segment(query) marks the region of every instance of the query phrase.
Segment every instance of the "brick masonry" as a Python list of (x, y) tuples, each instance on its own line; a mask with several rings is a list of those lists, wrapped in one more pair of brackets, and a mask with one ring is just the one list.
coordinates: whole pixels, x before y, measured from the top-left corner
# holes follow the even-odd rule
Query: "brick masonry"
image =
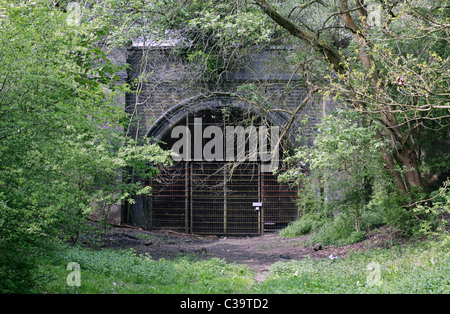
[[(127, 50), (123, 49), (114, 52), (113, 59), (117, 62), (125, 62), (129, 64), (128, 70), (119, 74), (122, 80), (131, 84), (133, 92), (127, 94), (117, 102), (124, 104), (124, 109), (132, 115), (132, 125), (128, 135), (134, 138), (145, 136), (152, 132), (155, 122), (166, 123), (162, 117), (171, 113), (172, 108), (188, 107), (192, 111), (206, 104), (215, 102), (216, 106), (240, 106), (246, 101), (235, 95), (246, 96), (238, 90), (245, 84), (251, 84), (256, 87), (260, 96), (268, 99), (267, 104), (280, 111), (279, 115), (285, 118), (276, 120), (280, 127), (280, 132), (284, 131), (284, 123), (291, 117), (280, 110), (293, 110), (301, 103), (306, 94), (299, 77), (291, 77), (293, 72), (286, 60), (290, 50), (276, 48), (268, 49), (254, 52), (234, 62), (232, 67), (220, 74), (220, 79), (213, 81), (205, 80), (193, 67), (181, 53), (177, 54), (176, 50), (170, 47), (141, 49), (141, 47), (133, 47)], [(311, 142), (315, 131), (315, 127), (324, 113), (328, 104), (316, 97), (310, 101), (297, 115), (289, 136), (289, 143), (295, 147), (295, 139), (297, 135), (301, 120), (308, 116), (308, 124), (302, 128), (303, 136)], [(122, 221), (130, 219), (128, 223), (146, 228), (146, 219), (145, 208), (142, 198), (138, 198), (125, 219), (125, 209), (122, 208)], [(118, 206), (112, 213), (113, 220), (120, 220), (120, 210)], [(247, 108), (257, 108), (254, 103), (248, 102)]]

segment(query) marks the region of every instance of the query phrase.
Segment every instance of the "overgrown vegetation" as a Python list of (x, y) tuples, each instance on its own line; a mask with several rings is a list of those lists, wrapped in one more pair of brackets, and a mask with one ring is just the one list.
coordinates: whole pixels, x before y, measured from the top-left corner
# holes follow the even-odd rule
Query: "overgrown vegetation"
[(346, 110), (338, 110), (324, 119), (319, 126), (313, 147), (300, 144), (295, 155), (285, 161), (296, 165), (300, 162), (308, 165), (309, 172), (299, 171), (296, 167), (280, 176), (280, 180), (295, 181), (303, 185), (299, 207), (301, 218), (281, 231), (281, 236), (288, 237), (310, 234), (309, 241), (313, 244), (319, 242), (325, 244), (340, 245), (351, 244), (365, 239), (366, 233), (375, 228), (386, 225), (401, 231), (402, 235), (408, 237), (414, 236), (418, 237), (426, 235), (433, 230), (433, 234), (446, 237), (450, 210), (448, 182), (444, 182), (442, 187), (430, 193), (432, 199), (428, 203), (424, 202), (410, 203), (417, 195), (400, 195), (383, 164), (379, 148), (388, 145), (376, 138), (376, 126), (359, 119), (359, 114)]
[[(36, 254), (36, 269), (34, 273), (35, 281), (25, 292), (36, 293), (105, 293), (109, 294), (152, 293), (213, 293), (217, 294), (230, 293), (392, 293), (437, 293), (448, 294), (450, 290), (450, 259), (448, 250), (443, 250), (437, 243), (427, 242), (414, 247), (395, 246), (390, 249), (368, 251), (364, 253), (352, 254), (347, 258), (281, 262), (273, 264), (265, 280), (261, 282), (256, 282), (256, 273), (245, 265), (230, 264), (220, 259), (215, 258), (204, 260), (198, 260), (193, 257), (184, 257), (173, 260), (154, 260), (149, 256), (137, 256), (133, 250), (93, 250), (76, 247), (62, 246), (51, 254), (41, 252)], [(72, 271), (67, 269), (67, 264), (75, 262), (80, 265), (80, 286), (68, 285), (67, 281)]]
[(448, 294), (450, 287), (449, 266), (450, 268), (448, 253), (439, 252), (434, 249), (394, 247), (389, 250), (381, 250), (352, 255), (344, 259), (306, 260), (302, 261), (280, 262), (273, 265), (271, 276), (254, 289), (259, 293), (353, 293), (357, 294), (364, 293), (374, 294), (379, 293), (383, 294), (400, 293), (427, 294), (431, 293)]
[[(283, 27), (291, 36), (309, 45), (330, 68), (326, 83), (317, 78), (311, 79), (309, 88), (319, 86), (324, 97), (339, 103), (342, 107), (335, 112), (327, 112), (313, 141), (313, 148), (302, 144), (291, 161), (309, 169), (308, 176), (294, 171), (285, 174), (286, 178), (299, 178), (304, 187), (300, 208), (303, 218), (282, 232), (287, 235), (311, 232), (310, 240), (338, 245), (360, 241), (371, 228), (384, 224), (398, 229), (406, 236), (420, 236), (425, 229), (445, 230), (448, 221), (444, 219), (449, 209), (448, 199), (439, 200), (433, 196), (448, 193), (449, 157), (448, 127), (449, 121), (448, 83), (449, 53), (443, 47), (448, 45), (448, 3), (431, 1), (404, 1), (389, 3), (381, 1), (368, 4), (343, 0), (323, 2), (312, 1), (301, 6), (285, 4), (276, 1), (256, 0), (257, 5), (279, 26)], [(340, 44), (335, 38), (341, 38)]]
[[(37, 285), (30, 291), (36, 293), (231, 293), (235, 291), (244, 291), (249, 288), (254, 281), (248, 267), (230, 264), (218, 259), (210, 259), (198, 262), (194, 258), (186, 257), (171, 261), (163, 259), (159, 261), (152, 260), (150, 256), (137, 256), (133, 250), (93, 250), (76, 247), (61, 247), (50, 256), (40, 256), (38, 260), (40, 264), (38, 273), (42, 276)], [(68, 264), (74, 261), (80, 265), (80, 278), (81, 286), (68, 286), (66, 279), (70, 272), (65, 268)]]
[[(289, 81), (276, 92), (266, 92), (274, 85), (272, 81), (244, 84), (237, 90), (240, 96), (266, 115), (278, 110), (298, 120), (304, 104), (313, 98), (319, 103), (334, 104), (339, 110), (323, 110), (324, 117), (312, 141), (306, 129), (294, 156), (290, 161), (293, 172), (285, 174), (285, 178), (302, 181), (300, 212), (306, 217), (282, 232), (296, 234), (294, 225), (312, 231), (311, 240), (338, 245), (362, 240), (369, 229), (382, 225), (388, 225), (402, 231), (405, 236), (419, 235), (425, 224), (437, 228), (437, 212), (444, 216), (448, 209), (448, 203), (432, 204), (438, 199), (432, 199), (446, 183), (449, 173), (449, 61), (448, 1), (423, 0), (387, 2), (383, 1), (366, 2), (341, 0), (319, 1), (289, 1), (265, 0), (224, 2), (219, 0), (189, 2), (182, 8), (177, 1), (154, 1), (156, 29), (170, 30), (180, 38), (186, 39), (182, 45), (191, 63), (199, 63), (198, 71), (199, 77), (205, 74), (209, 83), (220, 83), (220, 73), (231, 67), (233, 62), (255, 48), (290, 47), (280, 54), (284, 67), (274, 67), (292, 74)], [(305, 89), (305, 97), (294, 110), (283, 105), (283, 97), (278, 94), (289, 94), (289, 90), (299, 87)], [(308, 177), (304, 176), (296, 167), (309, 168)], [(288, 123), (282, 127), (287, 128), (293, 125)]]
[[(127, 293), (322, 292), (400, 292), (449, 293), (448, 218), (450, 208), (449, 175), (449, 50), (448, 1), (427, 0), (379, 2), (380, 23), (370, 24), (369, 18), (373, 12), (361, 2), (337, 1), (223, 1), (219, 0), (189, 1), (129, 1), (107, 0), (80, 1), (75, 13), (67, 4), (71, 1), (1, 0), (0, 5), (0, 292), (65, 293)], [(210, 85), (219, 85), (222, 73), (255, 46), (285, 45), (291, 48), (281, 54), (292, 72), (301, 73), (299, 82), (307, 93), (306, 102), (319, 92), (322, 101), (332, 100), (343, 108), (333, 113), (327, 112), (311, 148), (301, 138), (296, 153), (288, 162), (309, 168), (308, 177), (297, 171), (285, 173), (285, 179), (301, 181), (304, 188), (299, 208), (302, 218), (282, 231), (283, 236), (309, 235), (311, 243), (342, 245), (359, 241), (373, 228), (384, 224), (402, 231), (405, 236), (427, 236), (438, 241), (426, 248), (398, 249), (354, 255), (345, 260), (292, 262), (274, 265), (271, 277), (257, 285), (250, 269), (216, 260), (198, 261), (186, 259), (154, 261), (149, 257), (136, 257), (132, 251), (89, 250), (57, 244), (69, 239), (75, 243), (87, 216), (95, 207), (106, 217), (112, 205), (119, 201), (132, 202), (132, 196), (149, 191), (133, 178), (153, 176), (157, 163), (170, 163), (169, 153), (147, 142), (125, 137), (131, 118), (115, 100), (118, 94), (131, 91), (128, 83), (118, 83), (117, 71), (126, 69), (125, 65), (115, 66), (107, 57), (108, 48), (128, 45), (132, 39), (145, 37), (153, 33), (156, 40), (181, 41), (174, 53), (183, 55), (194, 72)], [(278, 94), (264, 95), (267, 85), (244, 85), (238, 90), (244, 99), (268, 114), (283, 100)], [(79, 262), (82, 272), (81, 288), (68, 286), (65, 280), (69, 262)], [(381, 267), (382, 285), (365, 285), (368, 261), (376, 261)], [(303, 101), (296, 110), (286, 111), (295, 116), (303, 106)]]
[(131, 167), (143, 177), (152, 175), (155, 169), (152, 165), (169, 162), (169, 153), (156, 146), (125, 138), (122, 130), (127, 128), (128, 117), (114, 99), (117, 93), (127, 91), (127, 84), (116, 85), (117, 77), (114, 73), (120, 69), (109, 61), (101, 45), (101, 40), (107, 29), (100, 23), (86, 24), (74, 26), (67, 22), (68, 14), (56, 8), (49, 1), (1, 1), (0, 6), (0, 253), (1, 258), (0, 275), (1, 290), (21, 292), (32, 281), (35, 263), (31, 257), (37, 248), (47, 247), (50, 251), (52, 242), (70, 239), (75, 242), (84, 225), (85, 220), (95, 204), (105, 220), (111, 206), (120, 201), (128, 201), (133, 194), (142, 193), (145, 188), (130, 178), (125, 168)]

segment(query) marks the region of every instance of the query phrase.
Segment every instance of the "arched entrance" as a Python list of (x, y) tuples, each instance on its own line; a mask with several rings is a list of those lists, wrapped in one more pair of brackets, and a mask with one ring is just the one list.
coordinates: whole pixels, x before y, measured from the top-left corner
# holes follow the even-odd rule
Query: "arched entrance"
[(267, 120), (244, 106), (232, 106), (223, 102), (219, 105), (197, 105), (194, 111), (185, 106), (183, 110), (176, 108), (160, 119), (147, 134), (159, 140), (164, 148), (169, 149), (177, 147), (178, 161), (172, 166), (161, 169), (157, 177), (144, 182), (152, 187), (152, 192), (143, 198), (148, 229), (163, 228), (198, 234), (237, 235), (258, 235), (266, 231), (280, 229), (297, 218), (297, 208), (295, 201), (298, 196), (298, 187), (278, 182), (276, 175), (262, 169), (272, 162), (265, 157), (260, 149), (263, 142), (270, 146), (274, 133), (268, 132), (263, 134), (261, 130), (270, 130)]

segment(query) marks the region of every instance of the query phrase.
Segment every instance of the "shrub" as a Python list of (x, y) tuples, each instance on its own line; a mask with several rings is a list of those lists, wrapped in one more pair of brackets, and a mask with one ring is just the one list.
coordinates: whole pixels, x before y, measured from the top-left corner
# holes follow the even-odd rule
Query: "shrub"
[(361, 228), (364, 230), (370, 230), (381, 226), (385, 224), (384, 213), (382, 210), (378, 211), (375, 211), (367, 209), (361, 213)]
[(449, 180), (438, 190), (434, 194), (433, 204), (430, 206), (420, 204), (413, 209), (413, 215), (424, 218), (420, 220), (418, 228), (420, 233), (442, 240), (439, 243), (444, 247), (448, 247), (450, 244), (450, 227), (449, 229), (450, 221), (449, 219), (450, 215), (450, 189), (448, 188)]
[(418, 225), (414, 223), (416, 219), (413, 216), (411, 212), (404, 208), (400, 206), (395, 206), (389, 210), (385, 211), (385, 215), (384, 217), (386, 224), (395, 228), (398, 230), (402, 231), (403, 235), (408, 237), (414, 234), (415, 227)]
[(316, 214), (305, 214), (299, 219), (291, 223), (285, 228), (280, 231), (280, 235), (283, 237), (294, 237), (303, 235), (308, 234), (313, 230), (315, 230), (319, 228), (325, 223), (325, 219)]
[(362, 241), (365, 237), (366, 233), (363, 231), (356, 231), (351, 222), (349, 222), (349, 217), (342, 213), (337, 215), (334, 219), (330, 219), (325, 222), (322, 227), (318, 229), (310, 234), (309, 242), (312, 244), (314, 243), (321, 242), (324, 246), (329, 244), (338, 246), (350, 244)]
[(31, 214), (23, 209), (12, 208), (8, 206), (2, 193), (0, 193), (0, 293), (27, 293), (32, 286), (33, 282), (33, 274), (36, 268), (31, 252), (34, 246), (46, 244), (42, 240), (38, 231), (40, 226), (38, 223), (28, 224), (27, 218)]
[(4, 248), (0, 248), (0, 294), (23, 293), (29, 293), (31, 290), (34, 283), (36, 269), (37, 269), (34, 259), (30, 258), (29, 254), (12, 248)]
[(384, 222), (375, 211), (383, 208), (373, 206), (371, 211), (366, 212), (366, 206), (376, 191), (382, 189), (391, 184), (384, 169), (380, 151), (386, 144), (378, 139), (376, 135), (378, 131), (376, 127), (353, 112), (345, 109), (338, 109), (322, 120), (318, 127), (318, 132), (315, 136), (314, 145), (303, 145), (298, 148), (294, 156), (285, 160), (295, 165), (299, 163), (308, 166), (308, 173), (295, 171), (286, 173), (282, 178), (286, 180), (297, 177), (298, 181), (302, 184), (302, 193), (299, 205), (301, 213), (315, 213), (327, 218), (320, 218), (321, 225), (313, 228), (313, 222), (307, 217), (288, 227), (282, 234), (304, 234), (312, 231), (311, 237), (314, 241), (332, 244), (348, 244), (363, 239), (366, 228), (379, 225)]

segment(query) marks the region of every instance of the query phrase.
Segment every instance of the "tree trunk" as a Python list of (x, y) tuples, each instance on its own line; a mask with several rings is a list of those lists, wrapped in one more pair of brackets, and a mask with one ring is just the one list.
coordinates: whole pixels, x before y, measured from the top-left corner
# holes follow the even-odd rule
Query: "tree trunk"
[(382, 157), (385, 162), (385, 166), (387, 170), (391, 175), (398, 189), (402, 194), (402, 195), (406, 195), (407, 193), (407, 187), (400, 172), (395, 169), (395, 162), (393, 157), (388, 151), (385, 147), (380, 147), (381, 151)]
[(407, 146), (395, 153), (395, 158), (399, 165), (401, 165), (404, 169), (404, 174), (405, 180), (409, 188), (419, 188), (420, 190), (423, 188), (421, 176), (418, 167), (416, 152), (412, 149)]
[[(381, 112), (383, 122), (385, 129), (392, 138), (393, 143), (392, 146), (393, 156), (398, 165), (404, 170), (403, 177), (404, 184), (398, 183), (399, 179), (397, 175), (401, 174), (397, 171), (395, 171), (399, 174), (395, 174), (395, 180), (399, 189), (400, 189), (405, 196), (408, 190), (408, 189), (413, 187), (421, 189), (423, 188), (417, 158), (416, 151), (409, 145), (407, 136), (405, 137), (398, 124), (397, 117), (388, 109)], [(390, 158), (392, 159), (390, 152), (384, 151), (383, 155), (389, 154)], [(385, 156), (382, 157), (386, 160)]]

